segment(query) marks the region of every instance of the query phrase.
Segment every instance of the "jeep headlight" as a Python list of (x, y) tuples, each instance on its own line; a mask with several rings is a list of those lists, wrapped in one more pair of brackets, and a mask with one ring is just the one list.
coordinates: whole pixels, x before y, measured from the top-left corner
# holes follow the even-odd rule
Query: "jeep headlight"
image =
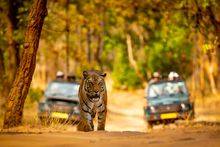
[(50, 111), (50, 110), (49, 106), (45, 103), (40, 103), (39, 106), (39, 111)]
[(182, 103), (181, 106), (182, 110), (188, 110), (189, 108), (190, 107), (186, 104)]
[(79, 108), (80, 107), (75, 106), (77, 107), (73, 107), (73, 108), (74, 113), (78, 113), (76, 114), (80, 113)]
[(150, 106), (150, 108), (151, 112), (155, 113), (156, 111), (155, 107), (154, 106)]

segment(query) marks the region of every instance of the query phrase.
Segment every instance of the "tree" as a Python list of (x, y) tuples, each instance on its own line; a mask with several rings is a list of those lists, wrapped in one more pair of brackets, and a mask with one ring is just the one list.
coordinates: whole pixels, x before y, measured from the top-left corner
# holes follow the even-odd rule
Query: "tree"
[(199, 0), (187, 1), (187, 0), (183, 3), (185, 3), (186, 12), (186, 17), (191, 28), (193, 28), (191, 34), (194, 34), (195, 49), (193, 50), (194, 54), (194, 69), (193, 73), (194, 77), (193, 88), (196, 91), (200, 90), (198, 93), (205, 90), (210, 88), (210, 90), (206, 90), (210, 93), (216, 94), (217, 92), (218, 83), (220, 83), (219, 77), (220, 65), (219, 67), (220, 60), (219, 56), (220, 32), (220, 23), (218, 13), (219, 15), (219, 0)]
[(19, 65), (15, 79), (6, 102), (6, 110), (4, 118), (4, 123), (3, 127), (8, 128), (20, 125), (22, 121), (23, 109), (24, 103), (31, 83), (33, 74), (35, 69), (36, 60), (36, 56), (38, 48), (40, 36), (45, 16), (47, 15), (47, 11), (46, 6), (47, 1), (45, 0), (35, 0), (32, 8), (30, 12), (26, 35), (25, 37), (24, 48), (21, 61)]
[[(79, 77), (83, 68), (100, 68), (115, 73), (114, 83), (118, 83), (119, 87), (123, 87), (127, 86), (138, 87), (146, 80), (150, 78), (152, 72), (157, 71), (161, 72), (165, 77), (170, 71), (174, 70), (180, 74), (184, 79), (188, 79), (196, 75), (195, 82), (198, 88), (194, 87), (199, 94), (202, 88), (210, 94), (211, 90), (211, 86), (213, 90), (220, 86), (220, 79), (218, 75), (220, 67), (220, 51), (218, 47), (220, 37), (218, 37), (220, 28), (219, 21), (219, 7), (218, 9), (219, 0), (201, 0), (163, 1), (159, 0), (155, 1), (151, 0), (147, 1), (137, 0), (122, 0), (118, 1), (106, 0), (86, 0), (82, 1), (78, 0), (52, 0), (48, 2), (48, 10), (51, 12), (45, 20), (41, 40), (41, 49), (38, 54), (37, 67), (34, 80), (37, 80), (35, 87), (39, 83), (44, 83), (39, 86), (44, 87), (47, 82), (53, 79), (57, 70), (63, 70), (68, 69)], [(202, 47), (204, 43), (211, 44), (215, 49), (213, 53), (209, 54), (204, 53)], [(129, 79), (141, 79), (141, 83), (137, 81), (133, 83), (125, 81), (128, 75), (133, 77)], [(203, 41), (196, 40), (196, 35), (203, 36)]]
[(5, 42), (6, 46), (3, 46), (1, 52), (3, 58), (5, 54), (6, 56), (7, 57), (1, 59), (1, 67), (5, 66), (4, 67), (4, 70), (0, 68), (2, 77), (1, 76), (1, 81), (0, 83), (2, 88), (0, 88), (0, 97), (2, 97), (3, 105), (4, 107), (5, 99), (3, 98), (7, 97), (12, 84), (15, 77), (16, 71), (18, 67), (20, 58), (20, 47), (19, 49), (20, 43), (18, 38), (19, 34), (19, 19), (17, 19), (22, 17), (22, 15), (19, 15), (19, 8), (23, 6), (24, 2), (19, 0), (6, 0), (8, 1), (2, 3), (0, 7), (1, 7), (4, 13), (0, 17), (2, 17), (2, 24), (6, 27), (5, 32), (3, 36), (1, 36), (2, 38), (1, 43), (4, 42), (3, 40), (5, 39)]
[[(5, 75), (5, 69), (3, 61), (4, 60), (3, 56), (3, 52), (1, 48), (0, 49), (0, 75)], [(0, 108), (3, 102), (4, 105), (4, 101), (5, 100), (1, 99), (2, 98), (0, 94)], [(1, 76), (0, 79), (0, 83), (3, 83), (4, 81), (4, 76)], [(3, 87), (3, 85), (0, 85), (0, 91), (2, 91)]]

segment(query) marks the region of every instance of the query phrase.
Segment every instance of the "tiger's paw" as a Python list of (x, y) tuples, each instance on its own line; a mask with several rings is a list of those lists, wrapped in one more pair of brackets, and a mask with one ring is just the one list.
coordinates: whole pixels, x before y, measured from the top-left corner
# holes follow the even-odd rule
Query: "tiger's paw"
[(86, 124), (80, 123), (79, 123), (77, 127), (77, 130), (80, 131), (89, 132), (90, 131), (94, 131), (94, 127), (91, 126)]
[(105, 126), (98, 126), (97, 130), (101, 131), (102, 129), (104, 131), (105, 130)]

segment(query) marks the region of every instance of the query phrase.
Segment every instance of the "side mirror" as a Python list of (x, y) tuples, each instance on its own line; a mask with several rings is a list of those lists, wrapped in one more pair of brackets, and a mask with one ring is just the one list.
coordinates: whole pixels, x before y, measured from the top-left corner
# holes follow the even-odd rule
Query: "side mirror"
[(189, 94), (187, 95), (189, 100), (191, 100), (191, 93), (187, 93)]
[(144, 96), (145, 99), (148, 99), (148, 96)]
[(45, 105), (44, 104), (43, 102), (42, 102), (38, 102), (38, 104), (40, 107)]

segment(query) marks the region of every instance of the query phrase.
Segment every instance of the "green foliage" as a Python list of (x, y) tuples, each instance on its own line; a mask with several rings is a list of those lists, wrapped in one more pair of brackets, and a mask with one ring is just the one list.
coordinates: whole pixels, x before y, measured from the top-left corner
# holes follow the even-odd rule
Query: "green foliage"
[(140, 88), (141, 82), (141, 80), (139, 78), (136, 74), (133, 68), (130, 67), (128, 63), (128, 58), (126, 47), (122, 44), (121, 44), (117, 51), (118, 51), (116, 55), (116, 59), (113, 71), (112, 77), (114, 81), (114, 88), (119, 89), (127, 89)]
[[(218, 0), (204, 0), (190, 1), (186, 0), (180, 1), (172, 1), (150, 0), (146, 1), (136, 0), (122, 0), (118, 1), (108, 0), (103, 1), (99, 0), (72, 0), (68, 1), (56, 0), (52, 0), (47, 3), (48, 16), (46, 17), (41, 35), (41, 41), (37, 61), (37, 66), (41, 67), (36, 73), (39, 77), (46, 75), (46, 80), (51, 80), (50, 77), (55, 74), (58, 69), (65, 71), (66, 61), (67, 55), (69, 59), (70, 71), (81, 77), (82, 70), (92, 68), (100, 69), (100, 63), (103, 69), (113, 73), (113, 77), (116, 88), (126, 87), (127, 88), (135, 88), (140, 86), (143, 82), (143, 80), (147, 80), (152, 72), (158, 71), (165, 75), (171, 71), (175, 71), (185, 78), (189, 77), (193, 70), (192, 62), (193, 46), (194, 42), (193, 39), (195, 30), (202, 32), (206, 38), (208, 43), (217, 37), (213, 34), (218, 33), (215, 28), (218, 28), (217, 22), (213, 26), (214, 17), (210, 17), (210, 7), (216, 18), (219, 11), (218, 6)], [(27, 12), (30, 8), (30, 2), (19, 1), (21, 4), (17, 14), (18, 24), (19, 28), (15, 30), (14, 35), (15, 40), (21, 45), (27, 21)], [(0, 25), (0, 47), (4, 52), (7, 46), (7, 40), (5, 36), (6, 30), (6, 25), (3, 12), (0, 15), (1, 20)], [(126, 34), (130, 35), (134, 59), (138, 67), (138, 72), (129, 63), (127, 49)], [(66, 53), (67, 41), (67, 31), (69, 34), (69, 54)], [(4, 53), (5, 65), (9, 60), (11, 56)], [(0, 4), (0, 10), (3, 11), (6, 6), (6, 1)], [(199, 7), (201, 12), (197, 12)]]
[(131, 68), (125, 64), (123, 65), (124, 64), (119, 64), (119, 65), (114, 68), (120, 67), (118, 68), (120, 69), (115, 69), (113, 72), (113, 77), (114, 83), (113, 88), (120, 89), (129, 89), (140, 88), (141, 86), (141, 82), (139, 78), (136, 74), (134, 70), (134, 69)]
[[(151, 35), (150, 43), (146, 46), (145, 47), (145, 54), (148, 54), (147, 66), (151, 72), (151, 73), (155, 71), (159, 71), (163, 74), (167, 74), (171, 71), (175, 71), (179, 73), (181, 76), (186, 77), (192, 72), (191, 61), (192, 57), (191, 53), (192, 44), (190, 38), (187, 38), (188, 33), (185, 27), (178, 25), (185, 20), (181, 19), (180, 18), (181, 15), (177, 13), (172, 16), (175, 19), (176, 23), (168, 23), (162, 21), (166, 21), (167, 20), (162, 20), (157, 24), (159, 29), (153, 32)], [(166, 23), (167, 24), (162, 25), (160, 24), (162, 23)]]
[(32, 88), (32, 86), (29, 90), (26, 100), (26, 103), (30, 103), (39, 102), (39, 101), (42, 97), (43, 95), (43, 91), (39, 88)]

